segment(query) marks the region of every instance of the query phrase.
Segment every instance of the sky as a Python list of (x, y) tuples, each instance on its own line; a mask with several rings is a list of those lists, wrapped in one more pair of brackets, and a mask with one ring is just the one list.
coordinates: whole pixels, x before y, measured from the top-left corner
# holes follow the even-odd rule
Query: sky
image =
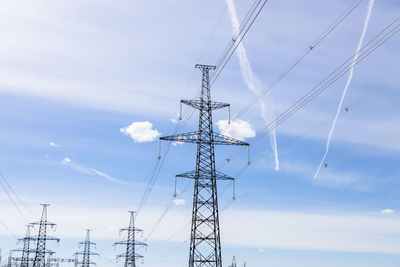
[[(129, 223), (129, 210), (139, 210), (136, 225), (145, 231), (138, 238), (149, 246), (138, 251), (144, 258), (143, 267), (184, 267), (188, 261), (193, 181), (177, 179), (177, 198), (170, 204), (174, 193), (175, 175), (195, 168), (195, 148), (193, 144), (163, 143), (159, 146), (158, 137), (173, 134), (178, 124), (180, 99), (193, 99), (201, 83), (201, 74), (194, 64), (215, 64), (233, 35), (230, 14), (224, 0), (214, 1), (101, 1), (2, 0), (0, 6), (0, 169), (3, 185), (0, 189), (0, 246), (4, 263), (10, 249), (21, 246), (16, 239), (24, 236), (26, 224), (40, 219), (42, 203), (49, 203), (48, 220), (58, 225), (50, 234), (61, 239), (60, 243), (48, 244), (58, 257), (71, 257), (85, 237), (85, 229), (92, 229), (91, 237), (100, 256), (92, 259), (99, 267), (123, 266), (114, 257), (124, 250), (112, 244), (124, 238), (118, 231)], [(247, 165), (247, 152), (237, 147), (216, 147), (216, 169), (236, 178), (236, 200), (232, 201), (232, 183), (224, 181), (218, 182), (223, 266), (228, 266), (235, 255), (239, 265), (286, 267), (297, 265), (310, 267), (331, 266), (395, 267), (400, 265), (400, 186), (398, 160), (400, 153), (399, 87), (400, 35), (396, 34), (355, 67), (353, 79), (349, 87), (340, 112), (325, 163), (317, 178), (313, 177), (325, 152), (326, 141), (348, 77), (348, 72), (275, 129), (279, 170), (268, 134), (250, 145), (251, 165)], [(214, 111), (214, 130), (249, 142), (267, 126), (260, 101), (243, 113), (239, 112), (255, 97), (242, 70), (244, 50), (254, 76), (265, 88), (294, 62), (335, 19), (355, 1), (347, 0), (305, 1), (269, 0), (243, 40), (241, 53), (232, 57), (210, 90), (213, 100), (230, 103), (232, 123), (227, 128), (228, 110)], [(278, 116), (354, 54), (362, 32), (369, 2), (365, 0), (262, 99), (268, 110)], [(365, 44), (400, 15), (400, 2), (392, 0), (375, 0), (364, 40)], [(253, 1), (234, 0), (238, 21), (243, 20)], [(196, 131), (198, 115), (196, 111), (179, 127), (179, 132)], [(151, 188), (144, 204), (140, 204), (150, 180)], [(153, 177), (155, 165), (159, 168)]]

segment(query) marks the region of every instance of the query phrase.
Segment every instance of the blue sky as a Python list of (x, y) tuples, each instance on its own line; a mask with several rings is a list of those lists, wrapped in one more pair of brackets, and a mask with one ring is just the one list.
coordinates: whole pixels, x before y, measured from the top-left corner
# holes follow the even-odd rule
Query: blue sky
[[(61, 238), (61, 244), (51, 246), (59, 257), (69, 257), (78, 249), (76, 244), (84, 239), (86, 227), (93, 229), (92, 236), (102, 257), (95, 259), (99, 266), (115, 266), (115, 255), (120, 251), (112, 249), (112, 244), (120, 239), (118, 229), (126, 226), (129, 220), (128, 210), (137, 209), (158, 156), (158, 141), (136, 142), (121, 130), (136, 122), (149, 122), (145, 137), (173, 134), (181, 98), (193, 98), (200, 84), (200, 72), (194, 69), (195, 63), (214, 64), (232, 37), (232, 26), (223, 1), (4, 1), (0, 2), (0, 123), (0, 170), (27, 208), (16, 202), (24, 216), (20, 215), (4, 192), (0, 191), (0, 220), (14, 235), (23, 236), (25, 223), (37, 220), (41, 213), (40, 203), (51, 203), (48, 219), (58, 224), (57, 231), (52, 234)], [(228, 265), (235, 254), (241, 266), (245, 260), (248, 266), (365, 266), (369, 267), (400, 266), (399, 172), (398, 161), (400, 149), (399, 91), (399, 35), (394, 36), (356, 67), (344, 104), (350, 112), (341, 112), (327, 159), (328, 167), (322, 169), (317, 179), (312, 178), (324, 153), (326, 138), (348, 75), (345, 75), (276, 130), (280, 170), (275, 172), (269, 137), (264, 137), (251, 147), (252, 164), (241, 173), (247, 162), (247, 153), (241, 153), (227, 165), (225, 159), (239, 151), (234, 147), (217, 147), (216, 152), (219, 170), (238, 178), (236, 184), (237, 199), (221, 215), (223, 264)], [(353, 1), (339, 0), (274, 1), (270, 0), (243, 41), (252, 69), (262, 84), (267, 85), (293, 62)], [(139, 252), (146, 257), (143, 266), (156, 267), (163, 266), (178, 267), (187, 265), (189, 230), (187, 226), (191, 216), (192, 181), (178, 180), (179, 201), (169, 211), (155, 230), (150, 232), (174, 193), (174, 175), (194, 169), (196, 148), (190, 144), (171, 146), (168, 155), (164, 157), (169, 145), (163, 142), (161, 152), (165, 160), (147, 201), (140, 212), (137, 222), (149, 244), (148, 250)], [(354, 53), (360, 37), (368, 4), (366, 0), (292, 71), (270, 91), (276, 116), (281, 113)], [(253, 97), (242, 77), (239, 59), (234, 55), (212, 88), (213, 100), (231, 103), (231, 112), (234, 117)], [(396, 1), (375, 0), (365, 40), (367, 42), (400, 14), (400, 4)], [(248, 123), (256, 133), (266, 127), (258, 105), (254, 106), (238, 118)], [(4, 258), (10, 249), (17, 247), (16, 239), (0, 225), (0, 246)], [(220, 182), (220, 208), (231, 202), (231, 184)], [(239, 21), (243, 19), (253, 1), (235, 0)], [(184, 132), (197, 129), (197, 116), (195, 112), (180, 131)], [(227, 120), (227, 110), (214, 113), (215, 129), (217, 121)], [(316, 125), (311, 131), (298, 135)]]

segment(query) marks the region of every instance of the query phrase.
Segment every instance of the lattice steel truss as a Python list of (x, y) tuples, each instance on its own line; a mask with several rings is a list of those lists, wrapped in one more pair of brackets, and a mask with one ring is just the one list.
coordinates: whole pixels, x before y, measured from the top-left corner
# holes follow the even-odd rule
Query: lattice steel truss
[(136, 246), (146, 246), (148, 245), (142, 242), (136, 241), (136, 233), (138, 232), (142, 232), (142, 230), (135, 227), (135, 212), (133, 211), (129, 211), (131, 215), (130, 214), (130, 219), (129, 226), (125, 228), (120, 229), (120, 232), (127, 232), (127, 239), (123, 241), (117, 242), (113, 245), (122, 245), (126, 246), (126, 252), (117, 256), (117, 258), (125, 258), (125, 260), (124, 267), (136, 267), (136, 259), (141, 258), (142, 260), (143, 256), (136, 253)]
[(31, 225), (26, 225), (27, 228), (26, 231), (25, 237), (23, 238), (18, 239), (18, 242), (23, 242), (23, 248), (13, 249), (13, 252), (21, 252), (21, 257), (12, 257), (12, 260), (16, 262), (19, 267), (27, 267), (31, 264), (28, 263), (34, 259), (28, 257), (30, 254), (35, 253), (36, 250), (30, 248), (31, 239), (30, 230), (33, 226)]
[[(82, 267), (88, 267), (93, 264), (94, 266), (96, 262), (92, 262), (90, 259), (91, 256), (98, 256), (99, 254), (91, 251), (91, 247), (96, 245), (96, 243), (90, 241), (90, 229), (86, 229), (86, 237), (85, 241), (79, 243), (80, 247), (82, 244), (84, 248), (83, 251), (77, 252), (74, 254), (76, 258), (76, 265), (78, 265)], [(79, 261), (78, 258), (79, 255), (83, 256), (82, 257), (82, 261)]]
[(37, 242), (36, 247), (35, 254), (33, 262), (33, 267), (44, 267), (46, 263), (46, 255), (51, 255), (55, 253), (50, 250), (46, 249), (46, 245), (47, 241), (55, 241), (59, 242), (60, 240), (58, 238), (52, 237), (47, 235), (47, 229), (49, 226), (53, 228), (57, 225), (48, 221), (47, 220), (47, 208), (50, 204), (41, 204), (43, 207), (43, 209), (40, 221), (32, 223), (33, 226), (38, 225), (39, 227), (38, 236), (29, 236), (29, 240)]
[(217, 195), (217, 180), (233, 180), (234, 178), (216, 171), (215, 162), (214, 145), (230, 145), (249, 146), (248, 143), (220, 134), (213, 133), (212, 110), (229, 107), (229, 104), (211, 101), (209, 71), (215, 69), (215, 66), (203, 65), (198, 64), (194, 66), (202, 71), (202, 81), (201, 92), (199, 100), (181, 100), (181, 103), (185, 104), (199, 110), (199, 118), (198, 131), (163, 137), (159, 139), (169, 141), (193, 143), (197, 143), (196, 169), (176, 176), (194, 179), (194, 191), (190, 246), (189, 267), (222, 267), (220, 237), (219, 219)]

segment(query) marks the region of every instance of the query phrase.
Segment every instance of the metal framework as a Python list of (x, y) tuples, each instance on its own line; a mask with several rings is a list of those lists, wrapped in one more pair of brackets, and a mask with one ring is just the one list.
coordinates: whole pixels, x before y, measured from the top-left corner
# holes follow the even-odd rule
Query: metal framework
[(52, 229), (57, 225), (48, 221), (47, 220), (47, 208), (50, 204), (41, 204), (43, 207), (43, 209), (40, 221), (32, 223), (33, 226), (38, 225), (39, 227), (38, 235), (29, 237), (29, 240), (36, 241), (36, 247), (35, 254), (33, 262), (33, 267), (44, 267), (46, 263), (46, 254), (51, 255), (55, 253), (50, 250), (46, 249), (46, 241), (55, 241), (59, 242), (59, 238), (52, 237), (47, 235), (47, 229), (49, 225)]
[(99, 254), (91, 251), (91, 246), (94, 245), (95, 247), (96, 243), (90, 241), (90, 229), (86, 229), (86, 237), (85, 241), (81, 242), (79, 242), (79, 245), (83, 245), (84, 247), (83, 251), (77, 252), (74, 254), (77, 258), (79, 256), (77, 255), (82, 255), (82, 260), (80, 263), (76, 258), (76, 265), (80, 265), (82, 267), (88, 267), (93, 264), (95, 265), (95, 263), (91, 261), (90, 260), (90, 256), (98, 256)]
[(235, 256), (233, 256), (232, 263), (230, 266), (227, 267), (237, 267), (236, 259)]
[(201, 92), (199, 100), (183, 100), (180, 102), (199, 110), (199, 116), (198, 131), (163, 137), (159, 139), (169, 141), (193, 143), (197, 144), (196, 169), (176, 176), (194, 179), (194, 192), (192, 218), (189, 263), (189, 267), (222, 267), (220, 238), (219, 217), (217, 195), (217, 180), (233, 180), (234, 178), (216, 171), (215, 162), (214, 145), (230, 145), (249, 146), (248, 143), (220, 134), (214, 133), (213, 130), (212, 111), (220, 108), (229, 107), (229, 104), (211, 101), (209, 71), (215, 69), (215, 66), (203, 65), (198, 64), (194, 66), (202, 71), (202, 79)]
[(26, 231), (25, 237), (23, 238), (18, 239), (18, 242), (23, 242), (23, 246), (22, 248), (14, 249), (13, 252), (21, 252), (21, 257), (12, 257), (12, 260), (20, 267), (27, 267), (29, 266), (29, 262), (34, 260), (28, 256), (36, 251), (30, 248), (30, 246), (31, 241), (30, 230), (33, 226), (31, 225), (26, 225), (27, 228)]
[(125, 258), (125, 260), (124, 267), (136, 267), (136, 259), (139, 258), (143, 258), (143, 256), (136, 253), (136, 246), (147, 246), (147, 244), (142, 242), (136, 241), (136, 233), (138, 232), (142, 232), (142, 230), (135, 227), (135, 212), (133, 211), (129, 211), (130, 215), (130, 219), (129, 226), (125, 228), (120, 229), (120, 232), (127, 232), (127, 239), (123, 241), (116, 242), (114, 245), (122, 245), (126, 246), (126, 252), (123, 254), (117, 255), (117, 259), (120, 258)]

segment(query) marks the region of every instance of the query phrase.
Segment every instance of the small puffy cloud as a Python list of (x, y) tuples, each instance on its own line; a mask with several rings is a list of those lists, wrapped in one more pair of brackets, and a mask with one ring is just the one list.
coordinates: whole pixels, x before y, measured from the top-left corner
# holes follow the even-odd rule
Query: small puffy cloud
[(156, 130), (152, 129), (153, 126), (151, 122), (146, 121), (144, 122), (134, 122), (130, 125), (126, 127), (120, 129), (120, 132), (124, 133), (124, 134), (129, 136), (136, 142), (150, 142), (154, 140), (162, 134)]
[(171, 122), (174, 123), (178, 123), (178, 120), (175, 118), (171, 118)]
[(386, 209), (379, 211), (383, 214), (391, 214), (395, 213), (395, 211), (389, 208), (390, 209)]
[(59, 147), (60, 145), (54, 142), (50, 142), (49, 145), (52, 147)]
[(183, 199), (174, 199), (173, 201), (174, 205), (185, 205), (185, 200)]
[(255, 136), (256, 134), (252, 126), (249, 122), (241, 120), (239, 120), (231, 121), (230, 125), (227, 120), (219, 120), (217, 123), (218, 129), (219, 127), (220, 132), (227, 136), (235, 138), (240, 140), (244, 140), (246, 138), (250, 138)]
[(67, 164), (71, 163), (71, 159), (67, 157), (66, 157), (61, 161), (63, 164)]
[(264, 250), (260, 248), (261, 249), (258, 249), (259, 254), (260, 253), (264, 253)]

